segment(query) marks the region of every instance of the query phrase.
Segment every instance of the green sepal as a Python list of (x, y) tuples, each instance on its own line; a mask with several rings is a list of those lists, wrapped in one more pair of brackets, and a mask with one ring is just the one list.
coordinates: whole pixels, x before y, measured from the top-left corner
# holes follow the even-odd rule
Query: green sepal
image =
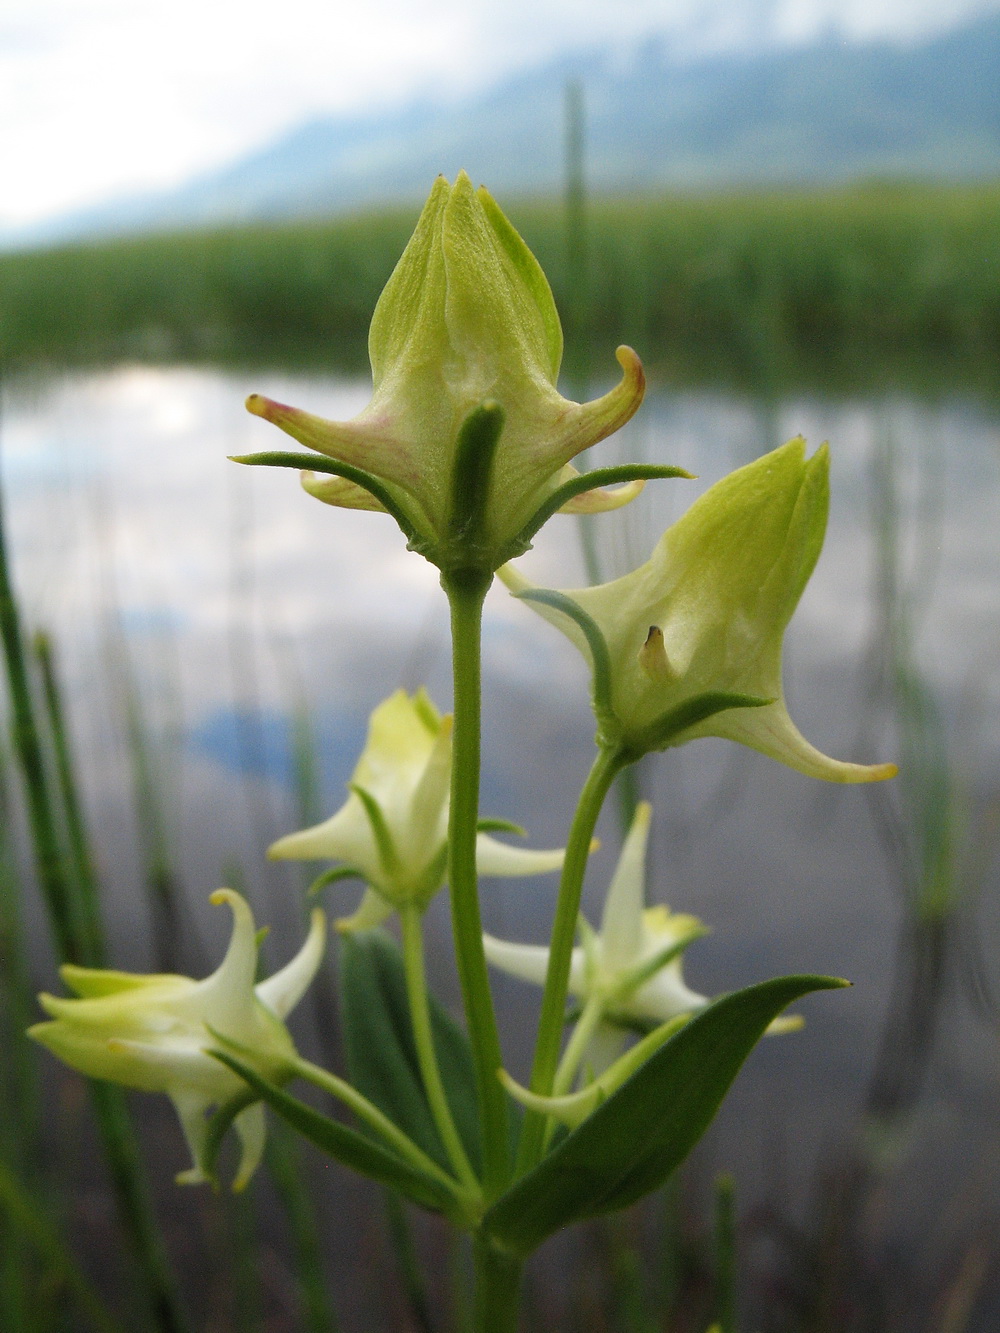
[(484, 817), (477, 820), (477, 831), (491, 833), (501, 832), (522, 837), (528, 836), (525, 828), (511, 821), (500, 818)]
[(630, 735), (624, 742), (617, 744), (616, 737), (609, 738), (612, 748), (620, 748), (631, 759), (637, 759), (650, 752), (667, 748), (685, 731), (720, 712), (736, 708), (760, 708), (774, 703), (775, 699), (734, 693), (710, 691), (695, 695), (670, 709), (639, 731)]
[(210, 1049), (209, 1054), (227, 1066), (250, 1086), (257, 1098), (264, 1100), (294, 1129), (326, 1154), (347, 1167), (398, 1191), (416, 1203), (433, 1211), (454, 1213), (455, 1197), (443, 1184), (405, 1161), (397, 1154), (371, 1138), (319, 1112), (277, 1087), (229, 1052)]
[(448, 524), (448, 541), (459, 548), (468, 545), (474, 553), (486, 538), (483, 530), (485, 513), (490, 494), (491, 480), (496, 451), (505, 420), (504, 410), (496, 402), (484, 402), (470, 413), (463, 422), (458, 434), (452, 474)]
[[(392, 1120), (434, 1161), (450, 1172), (451, 1164), (439, 1136), (423, 1087), (413, 1036), (402, 955), (394, 940), (384, 930), (356, 931), (341, 938), (340, 986), (344, 1047), (350, 1080), (357, 1089)], [(435, 999), (430, 996), (431, 1021), (440, 1071), (458, 1133), (474, 1169), (479, 1169), (481, 1154), (475, 1074), (467, 1037)]]
[(694, 942), (710, 933), (709, 927), (699, 924), (669, 946), (655, 953), (651, 957), (628, 973), (615, 994), (612, 1004), (625, 1000), (633, 995), (637, 990), (671, 962), (679, 956)]
[(306, 897), (314, 897), (331, 884), (344, 880), (351, 879), (365, 880), (365, 874), (355, 866), (344, 865), (331, 868), (323, 872), (312, 881), (306, 892)]
[(843, 987), (847, 982), (823, 976), (789, 976), (768, 981), (718, 999), (694, 1017), (593, 1113), (559, 1143), (541, 1163), (497, 1200), (484, 1217), (483, 1230), (501, 1247), (525, 1257), (549, 1236), (572, 1223), (627, 1207), (657, 1187), (676, 1169), (706, 1130), (742, 1064), (771, 1021), (788, 1005), (808, 992)]
[(390, 876), (394, 875), (399, 868), (399, 859), (391, 832), (380, 805), (374, 796), (359, 784), (353, 782), (348, 784), (349, 790), (359, 798), (365, 811), (377, 847), (382, 868), (385, 873)]
[(623, 464), (593, 470), (579, 475), (560, 485), (544, 502), (511, 542), (508, 559), (512, 559), (528, 550), (534, 537), (542, 526), (569, 501), (584, 492), (598, 488), (625, 483), (636, 480), (668, 479), (672, 478), (695, 479), (692, 474), (679, 467), (649, 464)]
[(553, 589), (531, 588), (514, 594), (521, 600), (536, 602), (553, 607), (574, 621), (585, 636), (592, 660), (593, 680), (593, 706), (602, 731), (609, 730), (616, 733), (618, 729), (611, 702), (611, 661), (607, 642), (596, 621), (574, 600), (562, 592)]
[(218, 1179), (216, 1170), (218, 1154), (226, 1132), (240, 1113), (259, 1100), (257, 1093), (248, 1089), (237, 1094), (215, 1110), (209, 1119), (206, 1135), (198, 1165), (211, 1182), (213, 1189), (218, 1189)]
[(363, 469), (316, 454), (287, 451), (268, 451), (258, 453), (229, 457), (230, 461), (253, 466), (268, 466), (323, 473), (349, 480), (370, 493), (394, 519), (414, 551), (422, 549), (425, 540), (414, 525), (410, 517), (380, 480)]

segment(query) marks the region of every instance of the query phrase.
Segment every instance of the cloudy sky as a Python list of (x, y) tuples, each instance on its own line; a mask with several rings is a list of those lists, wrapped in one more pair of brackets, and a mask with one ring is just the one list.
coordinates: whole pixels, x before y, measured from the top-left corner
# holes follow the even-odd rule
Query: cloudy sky
[(738, 44), (765, 35), (791, 43), (833, 28), (848, 38), (892, 34), (909, 38), (1000, 5), (1000, 0), (363, 0), (271, 0), (0, 0), (0, 228), (21, 225), (134, 190), (168, 187), (259, 145), (308, 116), (326, 111), (368, 111), (419, 96), (450, 98), (572, 46), (627, 42), (651, 30), (679, 34), (689, 49)]

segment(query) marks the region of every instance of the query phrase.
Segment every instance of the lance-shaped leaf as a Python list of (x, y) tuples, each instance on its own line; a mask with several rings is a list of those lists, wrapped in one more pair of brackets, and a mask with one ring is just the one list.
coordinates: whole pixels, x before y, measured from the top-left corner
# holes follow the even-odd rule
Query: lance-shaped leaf
[[(352, 1084), (444, 1168), (451, 1166), (441, 1143), (425, 1093), (414, 1042), (402, 956), (396, 943), (384, 931), (372, 930), (344, 935), (341, 945), (340, 988), (346, 1060)], [(430, 996), (431, 1020), (439, 1068), (455, 1123), (470, 1161), (477, 1168), (481, 1157), (475, 1076), (467, 1037), (436, 1000)]]
[(526, 1257), (547, 1237), (575, 1222), (629, 1206), (659, 1185), (677, 1168), (706, 1130), (743, 1062), (768, 1026), (787, 1005), (811, 991), (836, 988), (848, 984), (837, 979), (817, 976), (792, 976), (765, 982), (719, 999), (691, 1019), (622, 1086), (552, 1150), (535, 1169), (515, 1183), (486, 1213), (482, 1229), (501, 1247)]

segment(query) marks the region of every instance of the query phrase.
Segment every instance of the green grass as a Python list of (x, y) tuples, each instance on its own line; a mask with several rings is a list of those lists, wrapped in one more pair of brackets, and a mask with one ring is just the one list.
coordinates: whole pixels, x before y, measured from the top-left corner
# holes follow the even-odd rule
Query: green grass
[[(972, 385), (992, 395), (1000, 385), (1000, 186), (941, 187), (870, 184), (835, 191), (743, 193), (591, 201), (588, 208), (589, 311), (585, 319), (598, 373), (615, 341), (630, 341), (652, 367), (673, 381), (715, 382), (771, 394), (797, 386), (863, 391), (895, 383), (916, 390)], [(364, 369), (366, 329), (379, 292), (411, 230), (416, 210), (397, 210), (319, 222), (190, 231), (0, 255), (0, 360), (13, 370), (122, 359)], [(503, 201), (548, 273), (562, 305), (567, 245), (562, 205)]]

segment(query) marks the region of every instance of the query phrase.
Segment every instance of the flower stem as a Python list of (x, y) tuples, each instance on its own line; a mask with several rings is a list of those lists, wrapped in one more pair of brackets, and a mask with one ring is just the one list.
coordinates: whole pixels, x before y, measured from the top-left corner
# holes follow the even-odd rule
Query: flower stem
[[(553, 1084), (553, 1096), (561, 1096), (569, 1092), (590, 1038), (604, 1014), (606, 1005), (603, 995), (595, 994), (587, 1001), (568, 1041), (557, 1069)], [(549, 1116), (544, 1133), (542, 1151), (546, 1152), (557, 1122)]]
[[(616, 775), (627, 761), (617, 749), (601, 748), (598, 753), (582, 790), (568, 838), (554, 922), (530, 1087), (532, 1091), (544, 1096), (552, 1095), (559, 1059), (572, 954), (583, 884), (593, 832), (605, 798)], [(547, 1116), (529, 1109), (525, 1117), (518, 1152), (518, 1173), (529, 1171), (543, 1156)]]
[(603, 995), (595, 994), (588, 999), (567, 1044), (553, 1081), (553, 1096), (560, 1096), (569, 1092), (588, 1043), (605, 1010), (605, 1001)]
[(473, 1192), (479, 1192), (479, 1184), (457, 1130), (448, 1102), (435, 1052), (426, 981), (420, 908), (410, 903), (400, 909), (405, 975), (418, 1063), (431, 1111), (443, 1144), (458, 1178)]
[(310, 1061), (298, 1057), (288, 1063), (294, 1074), (341, 1101), (360, 1119), (381, 1135), (396, 1152), (412, 1165), (446, 1186), (463, 1202), (468, 1202), (466, 1190), (415, 1144), (395, 1123), (349, 1083)]
[(483, 945), (476, 864), (476, 843), (479, 799), (481, 710), (481, 608), (492, 577), (475, 574), (466, 577), (455, 571), (442, 575), (442, 585), (450, 602), (453, 651), (454, 712), (453, 759), (449, 828), (448, 874), (457, 965), (476, 1075), (483, 1148), (483, 1186), (487, 1201), (497, 1196), (507, 1183), (509, 1172), (509, 1129), (507, 1097), (497, 1077), (503, 1061)]

